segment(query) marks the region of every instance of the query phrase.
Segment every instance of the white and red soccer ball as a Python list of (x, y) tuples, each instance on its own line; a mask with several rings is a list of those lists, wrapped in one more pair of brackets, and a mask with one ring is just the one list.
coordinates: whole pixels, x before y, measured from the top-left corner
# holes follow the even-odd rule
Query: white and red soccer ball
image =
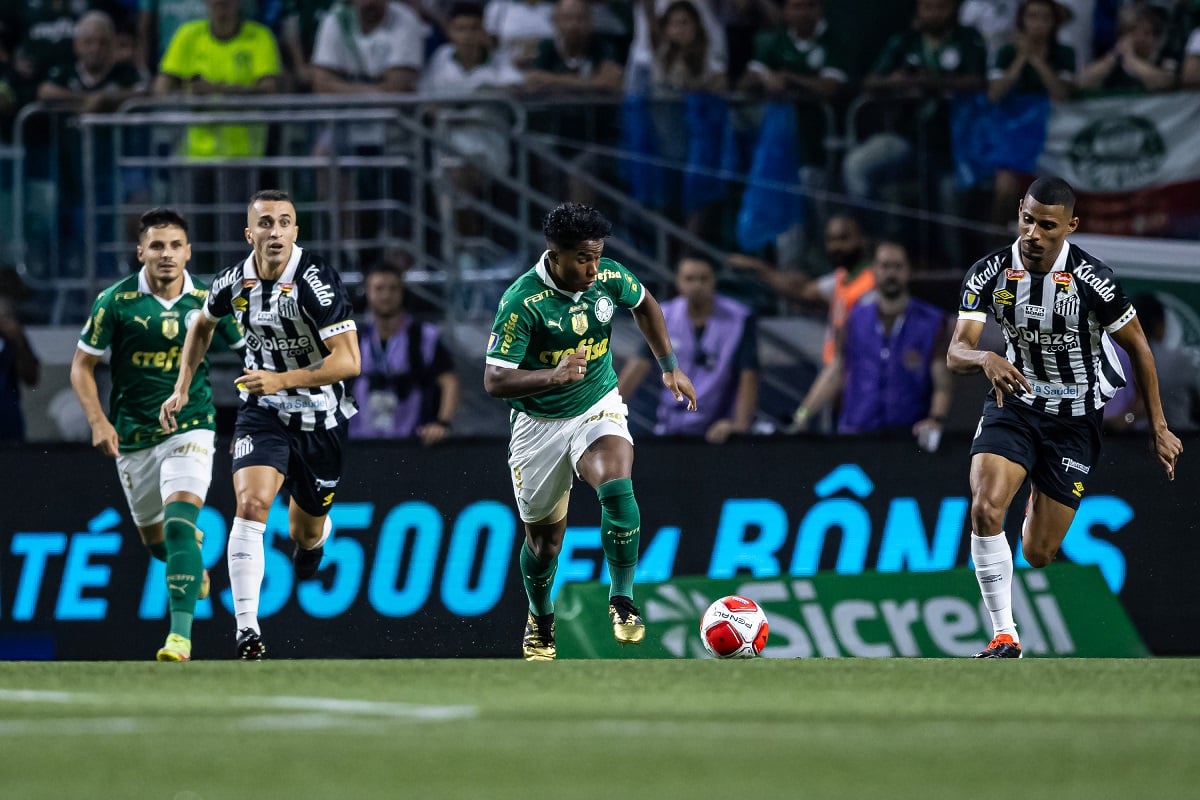
[(739, 658), (752, 658), (760, 655), (766, 644), (769, 633), (769, 626), (765, 613), (753, 600), (741, 596), (731, 595), (719, 599), (712, 603), (702, 616), (700, 627), (701, 640), (706, 650), (715, 657), (720, 659)]

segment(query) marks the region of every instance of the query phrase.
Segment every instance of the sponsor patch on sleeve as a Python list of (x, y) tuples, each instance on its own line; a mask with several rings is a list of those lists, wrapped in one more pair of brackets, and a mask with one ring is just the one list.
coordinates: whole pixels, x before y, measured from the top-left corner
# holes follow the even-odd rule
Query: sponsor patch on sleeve
[(966, 310), (975, 310), (979, 307), (980, 301), (980, 296), (978, 293), (968, 290), (964, 292), (962, 300), (962, 308)]
[(494, 332), (490, 333), (486, 350), (488, 352), (492, 351), (496, 345), (499, 339), (498, 334)]

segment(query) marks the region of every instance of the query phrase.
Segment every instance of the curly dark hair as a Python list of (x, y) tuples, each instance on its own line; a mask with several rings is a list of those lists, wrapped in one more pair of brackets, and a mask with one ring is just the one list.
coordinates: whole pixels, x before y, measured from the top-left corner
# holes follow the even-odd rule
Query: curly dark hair
[(611, 233), (612, 225), (597, 209), (587, 205), (567, 202), (560, 205), (548, 213), (544, 219), (542, 228), (547, 242), (561, 249), (572, 250), (585, 241), (606, 239)]
[(139, 238), (151, 228), (156, 227), (175, 226), (181, 228), (185, 234), (188, 233), (188, 224), (185, 218), (177, 211), (171, 208), (155, 207), (142, 214), (139, 220)]

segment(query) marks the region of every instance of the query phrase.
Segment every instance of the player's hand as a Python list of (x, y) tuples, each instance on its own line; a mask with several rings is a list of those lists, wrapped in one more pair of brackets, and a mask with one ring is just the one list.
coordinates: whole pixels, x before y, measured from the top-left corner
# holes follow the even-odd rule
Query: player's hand
[(103, 454), (110, 457), (116, 457), (118, 453), (118, 436), (114, 427), (107, 418), (104, 418), (92, 425), (92, 444)]
[(569, 384), (583, 380), (587, 373), (586, 345), (581, 345), (577, 350), (569, 353), (561, 359), (554, 369), (552, 378), (555, 385)]
[(1011, 362), (995, 353), (988, 353), (988, 357), (984, 361), (982, 369), (995, 390), (997, 406), (1002, 408), (1004, 395), (1022, 392), (1032, 392), (1032, 388), (1025, 377)]
[(244, 369), (244, 374), (235, 381), (236, 389), (248, 391), (251, 395), (261, 396), (274, 394), (286, 388), (283, 374), (269, 371)]
[(688, 402), (687, 411), (696, 411), (698, 407), (696, 392), (690, 380), (682, 370), (677, 368), (671, 371), (663, 373), (662, 378), (663, 384), (673, 395), (676, 400), (681, 402), (686, 398)]
[(1175, 476), (1175, 469), (1177, 458), (1183, 451), (1182, 442), (1168, 429), (1164, 427), (1159, 431), (1152, 430), (1151, 437), (1158, 459), (1165, 469), (1168, 479), (1173, 481)]
[(178, 429), (176, 415), (187, 404), (188, 394), (177, 389), (161, 404), (159, 419), (162, 429), (169, 433), (174, 433)]

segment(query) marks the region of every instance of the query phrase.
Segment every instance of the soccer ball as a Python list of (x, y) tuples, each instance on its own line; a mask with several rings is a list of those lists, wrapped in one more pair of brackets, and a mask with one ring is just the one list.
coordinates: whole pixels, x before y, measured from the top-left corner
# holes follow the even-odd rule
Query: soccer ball
[(752, 658), (760, 655), (768, 639), (769, 626), (765, 613), (752, 599), (734, 595), (721, 598), (711, 604), (703, 614), (700, 625), (701, 641), (706, 650), (716, 658)]

